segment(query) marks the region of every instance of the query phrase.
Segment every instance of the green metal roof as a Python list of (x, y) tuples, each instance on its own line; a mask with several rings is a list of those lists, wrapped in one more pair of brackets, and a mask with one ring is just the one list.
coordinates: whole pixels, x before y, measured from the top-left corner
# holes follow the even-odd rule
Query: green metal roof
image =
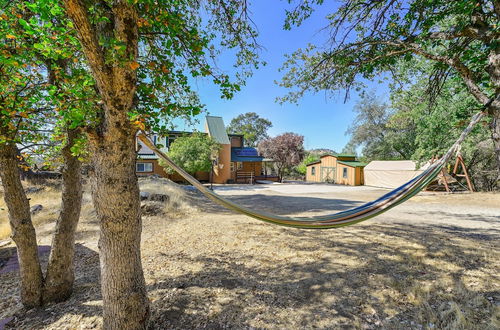
[(322, 155), (320, 158), (326, 157), (327, 156), (331, 156), (339, 158), (355, 158), (356, 156), (357, 155), (347, 154), (324, 154), (326, 155)]
[(222, 117), (208, 116), (206, 116), (206, 122), (208, 130), (209, 135), (216, 141), (221, 144), (230, 144), (230, 143)]
[(307, 166), (316, 164), (321, 163), (321, 160), (317, 160), (319, 161), (315, 161), (307, 164), (305, 165)]
[(357, 161), (338, 161), (338, 163), (352, 167), (363, 167), (367, 165), (367, 163), (365, 163)]

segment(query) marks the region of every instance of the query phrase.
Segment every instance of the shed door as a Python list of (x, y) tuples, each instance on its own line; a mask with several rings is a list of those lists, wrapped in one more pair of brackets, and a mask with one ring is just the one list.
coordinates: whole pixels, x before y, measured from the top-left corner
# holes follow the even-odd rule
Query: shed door
[(335, 181), (336, 168), (334, 167), (327, 167), (323, 166), (321, 167), (320, 180), (322, 182), (330, 182), (334, 183)]

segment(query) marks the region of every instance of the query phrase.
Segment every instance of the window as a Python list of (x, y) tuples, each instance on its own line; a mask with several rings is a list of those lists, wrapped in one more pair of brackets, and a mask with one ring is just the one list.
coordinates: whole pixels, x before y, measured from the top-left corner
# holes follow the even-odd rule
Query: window
[(315, 168), (315, 167), (314, 165), (311, 169), (311, 175), (313, 175), (314, 176), (316, 171)]
[(348, 178), (348, 169), (344, 167), (343, 170), (343, 178)]
[(237, 162), (237, 170), (239, 170), (243, 169), (243, 163), (241, 162)]
[(230, 165), (230, 171), (232, 172), (236, 171), (235, 170), (234, 162), (231, 162)]
[(136, 172), (152, 172), (153, 170), (153, 164), (151, 163), (138, 162), (137, 164), (136, 162)]

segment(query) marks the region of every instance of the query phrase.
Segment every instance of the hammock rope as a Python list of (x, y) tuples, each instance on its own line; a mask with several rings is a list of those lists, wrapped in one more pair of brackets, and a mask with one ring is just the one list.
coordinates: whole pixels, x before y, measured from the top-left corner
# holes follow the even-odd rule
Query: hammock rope
[(463, 131), (460, 136), (443, 157), (432, 164), (418, 176), (408, 182), (373, 201), (350, 209), (327, 215), (323, 215), (307, 217), (294, 217), (282, 216), (262, 211), (257, 211), (233, 202), (217, 194), (204, 186), (204, 185), (173, 162), (166, 154), (159, 150), (143, 131), (138, 134), (138, 138), (184, 178), (207, 197), (216, 203), (224, 207), (259, 220), (279, 225), (301, 228), (314, 229), (326, 229), (346, 226), (365, 221), (382, 213), (404, 202), (418, 193), (434, 180), (444, 166), (475, 126), (484, 116), (484, 112), (479, 112), (473, 116), (469, 124)]

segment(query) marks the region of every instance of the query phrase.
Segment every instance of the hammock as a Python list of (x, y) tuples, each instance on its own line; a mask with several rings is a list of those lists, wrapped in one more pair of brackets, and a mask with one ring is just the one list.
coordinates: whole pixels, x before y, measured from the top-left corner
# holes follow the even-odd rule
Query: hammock
[(254, 218), (263, 221), (279, 225), (301, 228), (316, 229), (325, 229), (346, 226), (370, 219), (404, 202), (419, 192), (432, 182), (449, 159), (456, 152), (460, 145), (474, 127), (474, 125), (480, 121), (484, 114), (480, 112), (473, 116), (469, 124), (457, 140), (440, 160), (434, 163), (422, 173), (408, 182), (375, 200), (354, 208), (328, 215), (324, 215), (309, 217), (290, 217), (277, 215), (262, 211), (257, 211), (235, 203), (217, 194), (206, 187), (176, 164), (165, 154), (159, 150), (142, 130), (137, 137), (148, 147), (152, 150), (170, 166), (208, 198), (217, 203), (227, 208)]

